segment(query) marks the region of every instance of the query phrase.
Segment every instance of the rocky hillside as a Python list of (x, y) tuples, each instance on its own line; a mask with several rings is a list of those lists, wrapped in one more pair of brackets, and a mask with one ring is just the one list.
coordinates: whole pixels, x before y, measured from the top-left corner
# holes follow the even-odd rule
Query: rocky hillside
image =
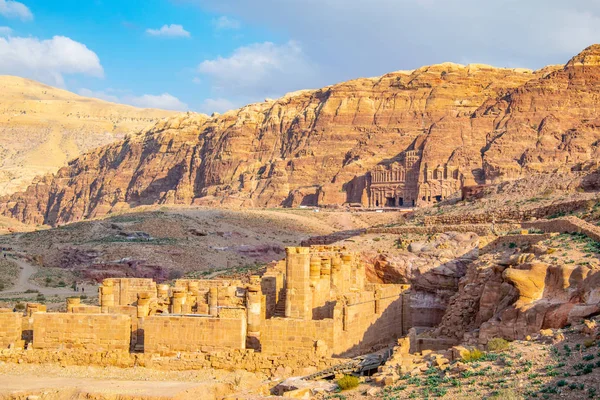
[(29, 222), (55, 224), (96, 217), (143, 204), (186, 204), (264, 206), (319, 204), (367, 203), (368, 172), (376, 166), (400, 159), (406, 150), (416, 150), (420, 156), (420, 170), (448, 164), (458, 167), (465, 184), (507, 179), (534, 173), (566, 169), (595, 160), (600, 121), (593, 116), (600, 92), (600, 44), (585, 50), (563, 67), (548, 67), (536, 72), (516, 69), (502, 69), (479, 65), (463, 66), (449, 63), (392, 73), (378, 78), (360, 79), (316, 90), (293, 93), (278, 100), (255, 104), (218, 116), (180, 115), (159, 123), (140, 134), (90, 152), (73, 161), (55, 175), (40, 180), (23, 192), (1, 199), (0, 213)]
[(144, 127), (156, 123), (159, 119), (175, 114), (171, 112), (156, 110), (145, 110), (83, 97), (33, 81), (13, 76), (0, 76), (0, 195), (7, 194), (26, 189), (35, 176), (56, 172), (70, 160), (91, 149), (123, 139), (126, 133), (138, 131)]

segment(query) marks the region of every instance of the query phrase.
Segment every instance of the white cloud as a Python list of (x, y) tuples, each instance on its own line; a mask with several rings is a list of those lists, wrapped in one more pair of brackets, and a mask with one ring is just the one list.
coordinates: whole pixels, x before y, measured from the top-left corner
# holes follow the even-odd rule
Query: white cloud
[(4, 26), (0, 26), (0, 36), (7, 36), (11, 34), (12, 33), (12, 29), (9, 27)]
[(28, 21), (33, 19), (33, 15), (29, 8), (24, 4), (16, 1), (6, 0), (0, 0), (0, 15), (1, 15), (7, 18), (18, 18), (24, 21)]
[(221, 16), (220, 18), (213, 20), (213, 24), (217, 30), (236, 30), (241, 28), (241, 24), (238, 20), (232, 19), (226, 16)]
[(227, 99), (220, 98), (216, 99), (209, 99), (211, 98), (204, 100), (200, 108), (200, 112), (210, 115), (214, 113), (214, 112), (221, 113), (234, 109), (239, 106)]
[(190, 33), (184, 29), (182, 25), (174, 24), (169, 25), (164, 25), (159, 29), (147, 29), (146, 31), (149, 35), (153, 36), (174, 37), (191, 37)]
[(499, 66), (517, 66), (538, 68), (548, 64), (565, 63), (573, 55), (594, 42), (600, 42), (600, 0), (504, 0), (495, 2), (475, 0), (286, 0), (283, 8), (280, 0), (185, 0), (197, 4), (209, 11), (239, 19), (247, 24), (262, 26), (275, 34), (293, 38), (303, 45), (304, 54), (318, 64), (325, 80), (330, 83), (362, 76), (374, 76), (400, 69), (410, 69), (429, 64), (447, 61), (488, 63)]
[(97, 98), (103, 100), (116, 103), (126, 104), (142, 108), (152, 108), (177, 111), (189, 111), (189, 106), (176, 97), (168, 93), (164, 93), (160, 95), (155, 95), (145, 94), (140, 96), (136, 96), (129, 94), (119, 96), (115, 93), (122, 92), (114, 89), (109, 89), (102, 91), (94, 91), (86, 88), (82, 88), (78, 92), (81, 96)]
[(264, 97), (275, 97), (289, 91), (304, 88), (313, 82), (317, 72), (315, 67), (305, 56), (302, 49), (297, 42), (291, 41), (280, 46), (270, 42), (253, 44), (236, 49), (231, 56), (225, 58), (220, 56), (212, 60), (206, 60), (199, 65), (197, 71), (209, 79), (213, 91), (221, 95), (249, 96), (255, 100), (264, 99)]
[(104, 77), (104, 72), (97, 55), (83, 44), (63, 36), (56, 36), (51, 39), (46, 40), (30, 37), (26, 38), (18, 37), (0, 38), (0, 74), (16, 75), (33, 79), (57, 86), (64, 86), (64, 75), (71, 74), (82, 74), (95, 77)]

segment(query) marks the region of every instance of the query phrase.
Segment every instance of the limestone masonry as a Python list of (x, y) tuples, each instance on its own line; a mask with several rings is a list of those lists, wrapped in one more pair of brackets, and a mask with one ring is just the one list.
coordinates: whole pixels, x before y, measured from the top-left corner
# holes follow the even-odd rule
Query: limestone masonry
[(366, 282), (365, 269), (357, 255), (341, 247), (327, 246), (286, 248), (286, 260), (271, 263), (263, 277), (253, 276), (248, 284), (238, 280), (176, 280), (174, 286), (157, 284), (150, 279), (113, 278), (104, 280), (99, 289), (99, 306), (81, 305), (79, 298), (68, 298), (67, 313), (46, 313), (43, 305), (29, 303), (25, 317), (11, 312), (0, 313), (0, 346), (4, 348), (29, 346), (38, 350), (74, 350), (95, 351), (123, 350), (156, 354), (170, 354), (176, 352), (202, 352), (252, 350), (266, 354), (303, 354), (318, 357), (348, 357), (366, 353), (388, 345), (408, 332), (410, 325), (408, 285), (371, 284)]

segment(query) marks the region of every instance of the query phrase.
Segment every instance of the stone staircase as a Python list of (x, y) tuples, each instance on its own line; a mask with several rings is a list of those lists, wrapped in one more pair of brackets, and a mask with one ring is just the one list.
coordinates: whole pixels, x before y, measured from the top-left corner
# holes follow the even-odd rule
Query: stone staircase
[(281, 290), (279, 297), (279, 300), (276, 305), (273, 315), (273, 317), (285, 317), (286, 294), (285, 290)]

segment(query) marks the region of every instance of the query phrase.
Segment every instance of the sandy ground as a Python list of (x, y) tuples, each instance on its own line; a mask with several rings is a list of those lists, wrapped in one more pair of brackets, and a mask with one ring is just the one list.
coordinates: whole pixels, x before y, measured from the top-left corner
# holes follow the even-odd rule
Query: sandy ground
[(60, 399), (71, 398), (100, 399), (215, 399), (236, 392), (257, 391), (263, 384), (263, 379), (245, 371), (230, 372), (217, 370), (189, 371), (164, 371), (141, 368), (124, 369), (112, 367), (88, 367), (48, 365), (32, 365), (0, 363), (0, 398), (24, 398), (28, 395), (38, 395), (42, 399)]

